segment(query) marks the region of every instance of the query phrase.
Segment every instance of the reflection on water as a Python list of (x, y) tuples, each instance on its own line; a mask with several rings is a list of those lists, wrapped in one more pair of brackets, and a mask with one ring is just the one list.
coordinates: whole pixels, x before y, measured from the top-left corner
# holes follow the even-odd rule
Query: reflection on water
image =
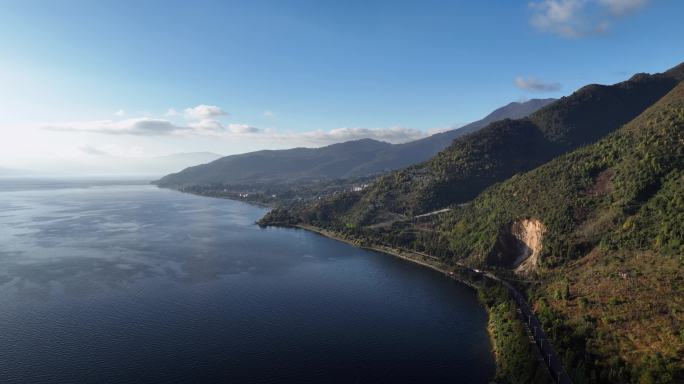
[[(278, 251), (271, 240), (260, 244), (259, 248), (252, 247), (250, 237), (263, 230), (250, 224), (263, 212), (260, 208), (213, 199), (199, 199), (148, 186), (118, 186), (105, 188), (43, 190), (35, 191), (5, 192), (0, 202), (1, 250), (0, 281), (12, 281), (5, 289), (15, 288), (20, 294), (26, 289), (33, 295), (41, 289), (45, 294), (63, 284), (66, 292), (88, 292), (100, 285), (109, 288), (128, 284), (139, 279), (160, 276), (178, 281), (202, 281), (226, 274), (267, 272), (297, 261), (290, 258), (273, 258), (271, 254)], [(83, 284), (88, 285), (87, 289), (78, 288)]]
[(160, 382), (193, 380), (251, 382), (376, 382), (449, 381), (454, 375), (475, 382), (486, 382), (492, 371), (492, 359), (485, 330), (486, 318), (470, 290), (435, 273), (380, 254), (361, 250), (304, 231), (259, 228), (252, 223), (264, 213), (263, 209), (231, 201), (192, 196), (141, 184), (121, 185), (110, 183), (42, 183), (4, 185), (0, 182), (0, 322), (0, 382), (65, 382), (69, 381)]

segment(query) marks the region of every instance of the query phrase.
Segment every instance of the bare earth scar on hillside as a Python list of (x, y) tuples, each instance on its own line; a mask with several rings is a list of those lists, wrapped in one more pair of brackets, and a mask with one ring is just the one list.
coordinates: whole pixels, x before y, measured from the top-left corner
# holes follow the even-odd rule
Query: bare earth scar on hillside
[(506, 224), (500, 233), (493, 251), (487, 261), (491, 264), (513, 268), (517, 274), (527, 274), (535, 269), (538, 264), (538, 260), (542, 245), (542, 241), (545, 230), (544, 226), (540, 220), (532, 218), (526, 218)]

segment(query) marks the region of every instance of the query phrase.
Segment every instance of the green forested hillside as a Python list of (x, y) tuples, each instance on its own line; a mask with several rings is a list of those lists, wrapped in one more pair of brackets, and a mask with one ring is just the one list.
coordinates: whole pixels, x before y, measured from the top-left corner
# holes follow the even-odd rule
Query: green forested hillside
[[(611, 86), (589, 85), (523, 119), (499, 121), (473, 134), (458, 139), (449, 147), (427, 162), (391, 173), (379, 179), (372, 187), (360, 194), (339, 195), (311, 207), (310, 215), (324, 216), (320, 224), (343, 226), (362, 226), (382, 223), (400, 216), (412, 216), (442, 208), (451, 204), (468, 202), (488, 186), (540, 165), (563, 153), (596, 141), (634, 118), (672, 89), (684, 76), (684, 69), (682, 65), (662, 74), (651, 75), (639, 74), (624, 82)], [(305, 220), (316, 220), (312, 216)], [(306, 208), (301, 213), (307, 215)]]
[[(325, 202), (289, 210), (274, 210), (263, 223), (307, 223), (336, 230), (343, 235), (364, 242), (389, 244), (439, 255), (447, 263), (459, 262), (490, 269), (519, 282), (521, 288), (527, 291), (531, 303), (560, 352), (575, 383), (675, 383), (684, 379), (684, 81), (623, 127), (594, 143), (558, 157), (528, 172), (518, 173), (504, 181), (493, 185), (465, 204), (453, 204), (448, 211), (425, 217), (404, 218), (383, 214), (384, 225), (373, 224), (367, 217), (350, 215), (370, 194), (348, 194), (332, 198)], [(510, 270), (491, 264), (491, 257), (511, 223), (526, 219), (541, 223), (541, 247), (538, 263), (522, 276), (515, 276)], [(403, 173), (397, 173), (370, 192), (375, 194), (403, 177)], [(566, 142), (581, 142), (557, 130), (551, 130)], [(532, 124), (531, 119), (516, 123), (519, 131)], [(497, 156), (490, 152), (481, 152), (481, 158)], [(387, 188), (386, 196), (402, 194)], [(623, 90), (636, 87), (622, 83)], [(502, 146), (495, 146), (485, 147), (489, 151)], [(594, 99), (585, 95), (582, 100)]]
[[(626, 126), (597, 143), (568, 154), (530, 172), (516, 176), (487, 190), (471, 203), (434, 218), (427, 226), (448, 239), (448, 254), (476, 265), (483, 265), (493, 250), (498, 236), (507, 223), (524, 218), (536, 218), (546, 226), (540, 260), (535, 276), (541, 284), (528, 287), (534, 303), (573, 371), (577, 382), (674, 382), (682, 377), (684, 350), (684, 173), (684, 82), (655, 105)], [(402, 228), (416, 234), (426, 229)], [(417, 235), (412, 246), (420, 246), (421, 236)]]
[[(684, 234), (684, 195), (682, 172), (684, 165), (684, 85), (681, 84), (655, 105), (626, 126), (597, 143), (572, 152), (530, 172), (518, 175), (489, 189), (467, 206), (459, 207), (440, 217), (442, 229), (449, 232), (455, 254), (485, 256), (490, 251), (491, 243), (504, 223), (519, 217), (535, 217), (541, 219), (548, 231), (544, 243), (545, 253), (555, 256), (544, 258), (546, 264), (554, 265), (563, 260), (571, 260), (597, 245), (609, 249), (634, 248), (654, 249), (660, 252), (680, 254), (684, 251), (684, 243), (679, 242)], [(473, 233), (479, 233), (478, 238), (473, 238)]]

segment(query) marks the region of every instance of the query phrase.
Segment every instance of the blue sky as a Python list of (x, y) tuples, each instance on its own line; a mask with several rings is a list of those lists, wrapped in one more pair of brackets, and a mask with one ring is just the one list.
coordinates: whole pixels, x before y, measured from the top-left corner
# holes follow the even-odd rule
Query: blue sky
[(472, 121), (509, 102), (536, 97), (560, 97), (587, 83), (615, 83), (637, 72), (659, 72), (684, 61), (683, 24), (684, 2), (669, 0), (416, 1), (114, 1), (9, 1), (3, 1), (0, 10), (0, 132), (5, 138), (0, 145), (0, 166), (31, 166), (42, 160), (91, 158), (95, 156), (144, 157), (178, 152), (207, 151), (228, 154), (263, 148), (282, 148), (300, 145), (315, 146), (366, 136), (398, 142)]

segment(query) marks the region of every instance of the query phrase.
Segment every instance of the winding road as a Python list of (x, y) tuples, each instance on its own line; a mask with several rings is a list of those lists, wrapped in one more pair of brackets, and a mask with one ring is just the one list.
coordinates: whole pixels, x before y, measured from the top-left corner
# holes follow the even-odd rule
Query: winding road
[(509, 291), (511, 295), (516, 302), (520, 310), (521, 319), (526, 325), (527, 332), (534, 340), (554, 380), (560, 384), (573, 384), (551, 342), (547, 337), (542, 328), (541, 323), (529, 306), (524, 296), (508, 282), (500, 278), (489, 272), (481, 271), (465, 267), (475, 272), (502, 283)]

